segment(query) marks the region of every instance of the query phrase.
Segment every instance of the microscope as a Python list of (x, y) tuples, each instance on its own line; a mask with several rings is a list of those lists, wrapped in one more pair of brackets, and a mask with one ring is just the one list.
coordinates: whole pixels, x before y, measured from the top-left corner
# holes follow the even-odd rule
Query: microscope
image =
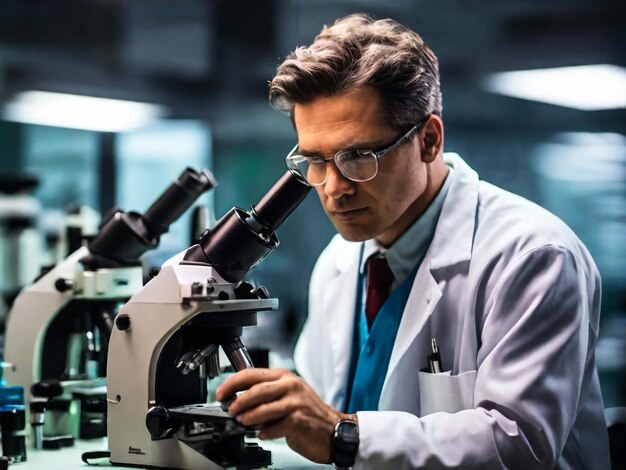
[(205, 170), (198, 172), (188, 167), (143, 214), (114, 209), (103, 219), (97, 235), (22, 291), (16, 299), (8, 319), (6, 334), (5, 358), (14, 365), (5, 375), (7, 383), (24, 387), (26, 403), (30, 403), (35, 448), (51, 448), (72, 444), (74, 437), (82, 438), (103, 437), (106, 433), (106, 395), (105, 378), (109, 339), (119, 307), (144, 286), (144, 270), (139, 258), (147, 251), (157, 247), (161, 236), (178, 217), (189, 208), (200, 195), (216, 185), (211, 173)]
[(248, 271), (263, 260), (279, 243), (275, 231), (312, 189), (298, 174), (287, 171), (250, 212), (234, 207), (201, 236), (198, 243), (167, 261), (156, 276), (121, 308), (111, 334), (107, 372), (108, 436), (111, 462), (115, 465), (156, 468), (201, 469), (232, 467), (240, 469), (264, 467), (271, 464), (271, 453), (244, 438), (254, 436), (254, 429), (242, 426), (220, 406), (207, 404), (208, 380), (220, 374), (219, 353), (220, 346), (235, 371), (254, 366), (240, 337), (243, 327), (256, 325), (257, 312), (276, 309), (279, 301), (270, 297), (265, 287), (256, 287), (243, 280)]

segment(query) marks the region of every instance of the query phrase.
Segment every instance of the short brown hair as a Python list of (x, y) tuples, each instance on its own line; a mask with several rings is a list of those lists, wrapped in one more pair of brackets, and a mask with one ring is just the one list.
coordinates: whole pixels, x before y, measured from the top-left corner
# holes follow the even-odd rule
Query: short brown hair
[(269, 98), (273, 107), (291, 113), (295, 104), (308, 104), (318, 98), (337, 95), (358, 87), (371, 87), (376, 90), (382, 101), (382, 119), (384, 123), (397, 128), (410, 127), (429, 114), (442, 115), (442, 105), (437, 57), (425, 44), (418, 34), (391, 19), (375, 20), (364, 14), (354, 14), (338, 20), (330, 27), (325, 26), (309, 47), (297, 47), (277, 69), (277, 74), (270, 83)]

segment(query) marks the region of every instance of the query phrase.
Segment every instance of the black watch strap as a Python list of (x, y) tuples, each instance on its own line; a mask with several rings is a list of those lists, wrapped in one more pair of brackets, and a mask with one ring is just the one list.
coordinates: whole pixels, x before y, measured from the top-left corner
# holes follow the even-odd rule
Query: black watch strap
[(332, 442), (333, 457), (333, 463), (336, 468), (351, 468), (354, 464), (357, 456), (359, 444), (359, 432), (357, 423), (349, 420), (344, 420), (337, 423), (334, 430)]

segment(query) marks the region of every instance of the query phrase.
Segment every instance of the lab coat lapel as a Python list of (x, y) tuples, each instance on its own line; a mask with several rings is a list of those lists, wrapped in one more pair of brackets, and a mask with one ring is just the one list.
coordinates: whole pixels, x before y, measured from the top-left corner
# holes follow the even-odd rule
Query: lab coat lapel
[(452, 180), (448, 195), (445, 199), (430, 248), (431, 257), (430, 262), (430, 269), (433, 273), (442, 268), (446, 268), (457, 264), (467, 262), (471, 259), (474, 237), (476, 216), (478, 205), (478, 199), (479, 181), (477, 173), (462, 160), (457, 154), (448, 153), (444, 155), (444, 161), (453, 168)]
[(328, 316), (328, 333), (333, 356), (334, 370), (328, 372), (333, 376), (327, 377), (329, 386), (325, 394), (333, 406), (341, 407), (345, 398), (345, 391), (348, 372), (350, 364), (352, 343), (349, 339), (353, 337), (355, 314), (356, 288), (358, 276), (358, 268), (359, 252), (361, 244), (355, 244), (350, 247), (351, 251), (338, 258), (336, 265), (338, 273), (336, 278), (330, 282), (324, 297), (324, 310)]
[[(444, 160), (454, 168), (453, 178), (449, 191), (443, 206), (431, 245), (418, 271), (405, 307), (394, 345), (380, 399), (380, 409), (387, 409), (391, 404), (387, 403), (390, 394), (386, 393), (397, 365), (412, 344), (417, 340), (424, 344), (417, 348), (426, 352), (430, 339), (424, 335), (419, 337), (442, 296), (446, 280), (440, 273), (445, 272), (445, 268), (471, 260), (471, 256), (478, 199), (478, 176), (457, 154), (444, 154)], [(417, 364), (418, 358), (415, 373), (423, 366)]]
[(429, 268), (430, 260), (430, 253), (429, 251), (417, 273), (400, 322), (381, 395), (381, 402), (383, 401), (389, 380), (400, 360), (423, 329), (442, 296), (442, 292), (438, 285)]

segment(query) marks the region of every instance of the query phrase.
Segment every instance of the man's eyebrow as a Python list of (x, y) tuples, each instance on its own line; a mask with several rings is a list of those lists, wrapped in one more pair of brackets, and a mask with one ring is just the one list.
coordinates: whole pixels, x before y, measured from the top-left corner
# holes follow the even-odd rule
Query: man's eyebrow
[[(380, 146), (381, 144), (372, 143), (371, 141), (360, 141), (355, 139), (350, 143), (335, 149), (332, 152), (333, 155), (338, 152), (342, 150), (353, 149), (372, 149)], [(304, 154), (317, 155), (325, 155), (321, 152), (312, 150), (308, 150), (299, 146), (299, 151)]]
[(304, 154), (317, 155), (321, 155), (321, 153), (316, 151), (308, 150), (305, 149), (299, 146), (298, 145), (298, 149), (300, 153)]

